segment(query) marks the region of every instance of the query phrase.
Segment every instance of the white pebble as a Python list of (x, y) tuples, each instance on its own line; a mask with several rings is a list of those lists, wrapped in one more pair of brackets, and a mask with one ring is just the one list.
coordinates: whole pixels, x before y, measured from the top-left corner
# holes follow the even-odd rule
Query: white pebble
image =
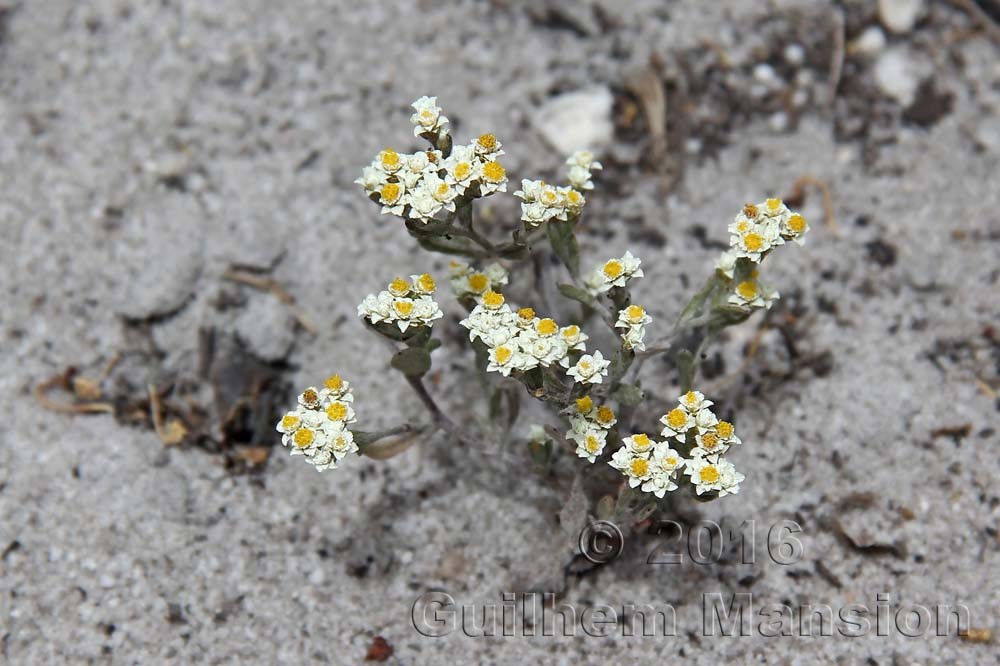
[(801, 65), (805, 60), (805, 49), (800, 44), (792, 43), (786, 46), (783, 52), (784, 59), (790, 64), (795, 65)]
[(879, 16), (883, 25), (892, 32), (898, 34), (909, 32), (924, 13), (924, 0), (879, 0), (878, 5)]
[(860, 36), (853, 42), (852, 47), (853, 52), (868, 56), (873, 56), (878, 54), (885, 48), (886, 42), (886, 38), (882, 29), (877, 26), (870, 26), (864, 30)]
[(893, 98), (904, 106), (909, 106), (913, 101), (920, 82), (919, 74), (912, 57), (906, 50), (897, 48), (889, 50), (882, 54), (875, 63), (874, 74), (876, 83), (883, 93)]
[(771, 115), (768, 120), (769, 127), (774, 132), (778, 133), (783, 132), (787, 129), (789, 121), (788, 116), (784, 111), (778, 111)]
[(568, 155), (576, 150), (585, 149), (597, 152), (612, 143), (614, 128), (612, 120), (613, 95), (607, 87), (597, 87), (563, 94), (549, 100), (538, 109), (534, 117), (534, 125), (545, 140), (562, 155)]

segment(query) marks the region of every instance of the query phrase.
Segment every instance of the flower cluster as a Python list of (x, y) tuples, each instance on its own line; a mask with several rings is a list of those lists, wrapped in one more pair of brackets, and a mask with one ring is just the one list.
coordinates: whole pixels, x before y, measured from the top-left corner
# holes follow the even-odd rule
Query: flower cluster
[(369, 295), (357, 306), (358, 315), (374, 325), (384, 322), (396, 325), (402, 333), (411, 327), (430, 326), (434, 320), (441, 318), (443, 314), (431, 295), (436, 287), (434, 279), (428, 274), (410, 276), (409, 280), (399, 277), (392, 280), (388, 287), (377, 295)]
[[(453, 145), (447, 154), (434, 148), (409, 154), (400, 153), (390, 147), (382, 150), (356, 181), (374, 201), (381, 204), (382, 212), (401, 216), (428, 224), (440, 211), (455, 212), (458, 198), (469, 199), (507, 191), (507, 174), (497, 158), (504, 154), (500, 143), (493, 134), (482, 134), (467, 145)], [(442, 126), (448, 122), (433, 97), (423, 97), (412, 104), (415, 111), (411, 118), (414, 125), (414, 135), (428, 138), (433, 146), (438, 145), (440, 136), (446, 132)]]
[(731, 248), (722, 254), (716, 264), (716, 270), (732, 282), (732, 290), (728, 300), (731, 304), (751, 309), (758, 308), (769, 308), (779, 297), (778, 292), (759, 283), (757, 267), (770, 251), (788, 241), (793, 241), (801, 245), (810, 227), (803, 216), (790, 210), (780, 199), (770, 198), (758, 204), (746, 204), (729, 227)]
[(738, 484), (744, 479), (743, 475), (736, 472), (732, 465), (720, 457), (731, 447), (741, 443), (731, 423), (719, 420), (710, 408), (714, 403), (697, 391), (689, 391), (678, 399), (679, 405), (664, 415), (660, 420), (664, 427), (660, 434), (668, 440), (674, 439), (690, 451), (686, 472), (696, 486), (697, 495), (714, 490), (719, 492), (719, 496), (738, 493)]
[[(744, 476), (736, 471), (733, 465), (721, 456), (731, 445), (739, 443), (731, 424), (718, 420), (709, 408), (712, 404), (700, 392), (690, 391), (679, 399), (680, 404), (661, 419), (665, 426), (661, 434), (665, 439), (661, 442), (654, 442), (645, 432), (624, 437), (622, 447), (613, 454), (609, 464), (627, 476), (630, 488), (640, 486), (642, 491), (652, 493), (659, 498), (678, 488), (676, 481), (682, 468), (698, 495), (708, 492), (717, 492), (719, 497), (737, 493)], [(676, 440), (678, 449), (690, 451), (686, 458), (673, 446), (671, 440)]]
[(454, 260), (450, 262), (449, 273), (450, 284), (457, 298), (461, 299), (469, 296), (476, 297), (482, 296), (487, 290), (499, 291), (501, 287), (507, 285), (509, 280), (509, 274), (500, 264), (494, 263), (487, 266), (481, 271), (477, 271), (464, 262)]
[(602, 454), (605, 447), (609, 431), (617, 422), (617, 418), (613, 410), (607, 404), (596, 408), (591, 397), (587, 395), (575, 400), (575, 405), (570, 407), (570, 429), (566, 433), (566, 438), (577, 443), (576, 454), (592, 463)]
[(298, 408), (285, 414), (277, 424), (277, 429), (282, 435), (282, 445), (291, 447), (291, 455), (301, 455), (319, 471), (336, 468), (338, 463), (346, 456), (359, 450), (353, 435), (348, 426), (356, 421), (353, 405), (354, 398), (348, 382), (341, 379), (340, 375), (334, 375), (325, 380), (323, 389), (308, 387), (298, 396)]
[(620, 258), (608, 260), (594, 269), (590, 277), (585, 280), (585, 284), (589, 292), (593, 295), (605, 293), (615, 287), (625, 287), (632, 278), (643, 277), (644, 273), (640, 267), (642, 261), (628, 251)]
[(665, 493), (678, 489), (675, 479), (679, 471), (688, 462), (679, 453), (671, 448), (667, 442), (655, 442), (646, 433), (638, 433), (624, 438), (622, 447), (613, 454), (609, 464), (623, 473), (628, 479), (629, 487), (641, 486), (641, 490), (652, 493), (661, 499)]
[(537, 367), (546, 368), (554, 364), (569, 367), (571, 354), (585, 351), (588, 336), (575, 325), (560, 327), (554, 319), (537, 317), (534, 310), (528, 307), (513, 311), (499, 292), (488, 290), (478, 299), (478, 303), (460, 324), (469, 330), (470, 340), (480, 339), (487, 347), (489, 361), (486, 369), (507, 376), (513, 371), (525, 372)]
[(565, 221), (578, 215), (587, 201), (580, 190), (593, 190), (592, 171), (601, 169), (602, 165), (593, 158), (593, 154), (588, 151), (577, 151), (565, 161), (569, 167), (567, 171), (568, 186), (554, 186), (543, 181), (522, 179), (520, 189), (513, 194), (523, 200), (521, 205), (522, 219), (528, 227), (536, 227), (547, 221), (554, 219)]
[(625, 329), (622, 334), (623, 347), (628, 350), (639, 351), (645, 351), (644, 335), (646, 325), (653, 320), (640, 305), (632, 304), (620, 311), (615, 327)]

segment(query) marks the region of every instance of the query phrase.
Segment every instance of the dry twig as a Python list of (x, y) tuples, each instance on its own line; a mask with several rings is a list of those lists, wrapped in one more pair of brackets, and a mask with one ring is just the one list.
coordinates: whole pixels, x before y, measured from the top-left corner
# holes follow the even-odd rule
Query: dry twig
[(223, 274), (223, 278), (228, 280), (246, 285), (256, 289), (270, 293), (283, 303), (288, 306), (299, 325), (312, 335), (316, 335), (318, 331), (305, 315), (292, 296), (273, 279), (244, 271), (234, 269), (230, 269)]

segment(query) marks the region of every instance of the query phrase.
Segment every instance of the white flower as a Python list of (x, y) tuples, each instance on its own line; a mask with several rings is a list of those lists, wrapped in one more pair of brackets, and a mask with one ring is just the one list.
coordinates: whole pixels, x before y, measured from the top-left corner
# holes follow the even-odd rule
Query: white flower
[(566, 435), (571, 439), (577, 443), (576, 453), (579, 457), (587, 459), (589, 463), (594, 463), (598, 457), (602, 454), (606, 444), (607, 431), (599, 428), (586, 427), (583, 431), (572, 430)]
[(329, 449), (337, 461), (341, 460), (349, 454), (359, 451), (359, 447), (355, 444), (353, 433), (346, 429), (341, 429), (331, 433), (329, 445)]
[(471, 144), (475, 154), (481, 158), (484, 162), (492, 160), (501, 155), (505, 154), (502, 149), (502, 145), (494, 134), (482, 134), (475, 139)]
[(504, 376), (508, 376), (512, 370), (518, 370), (522, 369), (524, 365), (524, 361), (523, 357), (514, 346), (505, 344), (489, 349), (489, 361), (487, 367), (487, 371), (494, 372), (498, 372)]
[(319, 408), (321, 403), (320, 402), (319, 391), (314, 387), (307, 387), (298, 397), (298, 403), (307, 409), (314, 410)]
[(810, 227), (805, 219), (802, 215), (795, 213), (782, 218), (780, 229), (781, 236), (788, 240), (792, 240), (800, 245), (804, 244), (804, 235), (808, 232)]
[(673, 409), (660, 418), (660, 422), (665, 426), (660, 435), (668, 438), (673, 437), (683, 442), (685, 439), (687, 431), (695, 425), (695, 417), (682, 407), (678, 407)]
[(405, 161), (401, 155), (391, 148), (387, 148), (379, 152), (372, 164), (373, 167), (382, 171), (388, 175), (396, 174), (401, 169), (405, 166)]
[(396, 215), (402, 215), (405, 207), (409, 200), (405, 187), (402, 183), (394, 182), (386, 182), (379, 190), (379, 200), (382, 205), (381, 213), (390, 213)]
[(560, 329), (559, 334), (569, 350), (576, 351), (585, 351), (586, 347), (585, 341), (590, 338), (586, 334), (582, 332), (579, 326), (575, 325), (570, 325)]
[(337, 469), (337, 465), (335, 461), (334, 456), (330, 450), (324, 447), (324, 448), (318, 450), (311, 456), (307, 458), (307, 461), (315, 467), (317, 471), (321, 472), (330, 469)]
[(434, 279), (430, 274), (425, 273), (421, 275), (411, 275), (410, 278), (413, 291), (418, 294), (427, 295), (433, 294), (436, 288), (436, 283)]
[(591, 179), (591, 171), (585, 167), (574, 165), (569, 168), (567, 172), (567, 179), (571, 186), (578, 190), (590, 190), (595, 187)]
[(623, 444), (627, 447), (629, 451), (635, 454), (646, 454), (652, 451), (656, 443), (643, 433), (639, 433), (623, 438)]
[(716, 416), (709, 408), (701, 408), (694, 416), (695, 426), (697, 434), (701, 434), (709, 430), (714, 429), (718, 421)]
[(559, 219), (567, 219), (575, 216), (579, 214), (586, 202), (585, 198), (578, 190), (571, 187), (563, 187), (557, 189), (561, 199), (562, 212), (556, 215)]
[(472, 146), (460, 145), (455, 145), (448, 159), (443, 162), (446, 173), (445, 181), (459, 194), (463, 194), (475, 182), (478, 175), (476, 156)]
[(539, 202), (521, 203), (521, 220), (525, 222), (528, 227), (536, 227), (556, 216), (556, 211), (545, 206)]
[(411, 105), (415, 112), (409, 119), (414, 126), (414, 136), (418, 137), (424, 133), (437, 133), (443, 126), (449, 122), (447, 118), (441, 114), (442, 110), (437, 104), (437, 97), (422, 96)]
[(604, 359), (600, 351), (596, 350), (593, 355), (585, 354), (578, 360), (576, 364), (567, 371), (567, 374), (575, 380), (581, 383), (592, 383), (599, 384), (603, 382), (603, 377), (607, 375), (607, 369), (610, 365), (610, 361)]
[(487, 196), (498, 191), (503, 192), (507, 192), (507, 183), (508, 181), (504, 167), (497, 160), (491, 160), (481, 164), (478, 169), (479, 188), (481, 196)]
[(604, 293), (614, 287), (624, 287), (631, 278), (644, 276), (640, 267), (641, 260), (633, 256), (630, 252), (626, 251), (625, 255), (619, 259), (610, 259), (595, 270), (590, 282), (597, 293)]
[(537, 202), (541, 189), (545, 183), (540, 180), (534, 180), (522, 179), (521, 184), (521, 189), (514, 192), (514, 196), (520, 198), (526, 203), (532, 203)]
[(599, 427), (605, 429), (609, 429), (617, 423), (617, 419), (613, 410), (606, 405), (603, 405), (590, 414), (590, 419)]
[(715, 269), (728, 278), (732, 280), (736, 264), (737, 256), (733, 251), (725, 251), (720, 256), (716, 263)]
[(702, 392), (691, 390), (678, 398), (678, 402), (690, 413), (695, 414), (702, 409), (709, 407), (715, 403), (706, 399)]
[(650, 475), (649, 479), (642, 484), (641, 490), (645, 492), (650, 492), (658, 498), (662, 498), (666, 493), (677, 489), (677, 485), (674, 481), (672, 476), (659, 471), (655, 471)]
[(645, 327), (643, 324), (631, 327), (623, 333), (622, 338), (623, 348), (628, 350), (641, 352), (645, 351), (646, 347), (644, 341)]
[(404, 183), (407, 189), (413, 189), (419, 184), (425, 175), (436, 172), (438, 168), (436, 165), (431, 163), (427, 152), (420, 151), (413, 154), (401, 156), (405, 159), (405, 166), (397, 174)]
[(411, 192), (409, 199), (409, 213), (408, 217), (420, 221), (425, 224), (431, 221), (434, 217), (443, 207), (440, 201), (435, 198), (425, 187), (422, 186)]
[(623, 473), (629, 480), (629, 486), (634, 488), (651, 478), (653, 469), (647, 454), (638, 454), (633, 452), (627, 447), (623, 446), (614, 453), (609, 464)]
[(655, 445), (652, 458), (655, 464), (653, 468), (668, 474), (672, 474), (683, 468), (686, 462), (677, 451), (671, 448), (668, 442), (662, 442)]
[(450, 212), (455, 210), (454, 200), (458, 194), (457, 191), (436, 173), (428, 173), (424, 175), (422, 183), (424, 189), (433, 199), (439, 203), (441, 208)]
[(756, 279), (749, 279), (743, 281), (736, 285), (734, 291), (728, 298), (728, 302), (735, 305), (752, 308), (764, 308), (769, 309), (780, 296), (777, 291), (763, 286), (758, 283)]
[(700, 495), (706, 492), (717, 491), (720, 497), (730, 494), (737, 494), (739, 490), (739, 484), (745, 479), (744, 475), (737, 472), (732, 464), (716, 455), (711, 456), (699, 457), (688, 460), (685, 467), (685, 474), (691, 477), (691, 481), (696, 487), (696, 493)]
[(324, 422), (324, 427), (329, 427), (332, 423), (339, 427), (356, 421), (355, 414), (350, 402), (339, 400), (334, 400), (325, 408), (324, 413), (328, 422)]
[(319, 395), (321, 406), (325, 408), (333, 400), (339, 400), (349, 402), (353, 402), (353, 396), (350, 390), (350, 383), (342, 379), (339, 374), (335, 374), (328, 377), (324, 382), (323, 388), (319, 391)]
[(353, 181), (362, 186), (366, 194), (371, 194), (380, 190), (386, 181), (386, 172), (373, 166), (368, 166), (363, 168), (361, 177)]
[(733, 425), (726, 421), (718, 421), (715, 425), (714, 432), (722, 443), (732, 446), (741, 444), (741, 439), (735, 435), (735, 430)]
[(601, 163), (594, 160), (594, 156), (591, 151), (583, 150), (578, 150), (571, 155), (564, 164), (571, 166), (578, 166), (586, 169), (589, 171), (600, 170), (603, 168)]

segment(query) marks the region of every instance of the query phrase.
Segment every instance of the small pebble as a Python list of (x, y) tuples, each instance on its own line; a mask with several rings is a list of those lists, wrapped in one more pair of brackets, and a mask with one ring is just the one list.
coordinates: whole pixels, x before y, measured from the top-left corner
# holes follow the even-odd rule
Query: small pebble
[(925, 7), (925, 0), (879, 0), (878, 5), (879, 17), (883, 25), (893, 33), (900, 34), (909, 32), (924, 13)]
[(852, 52), (867, 56), (874, 56), (881, 52), (885, 47), (886, 43), (886, 38), (882, 29), (876, 26), (870, 26), (864, 30), (860, 36), (852, 43)]
[(795, 43), (791, 43), (786, 46), (783, 52), (784, 59), (791, 65), (801, 65), (805, 60), (805, 50), (802, 45)]

